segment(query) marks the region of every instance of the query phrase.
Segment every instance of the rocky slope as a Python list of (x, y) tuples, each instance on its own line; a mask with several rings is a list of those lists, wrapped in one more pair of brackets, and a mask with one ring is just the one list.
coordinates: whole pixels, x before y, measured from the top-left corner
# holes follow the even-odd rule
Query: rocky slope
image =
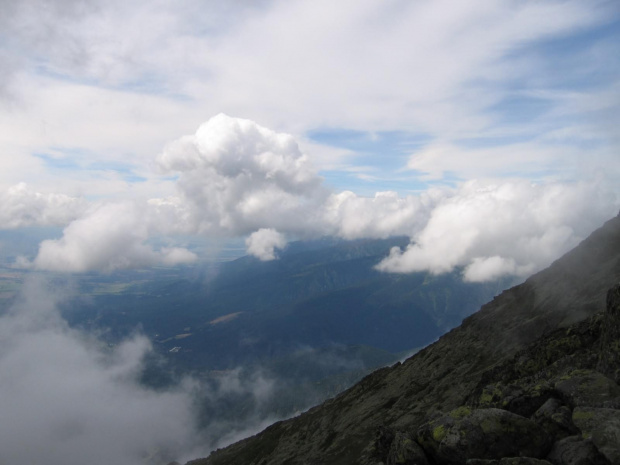
[(619, 288), (609, 292), (609, 310), (605, 313), (607, 291), (620, 282), (620, 216), (608, 222), (572, 251), (522, 284), (504, 292), (441, 339), (401, 364), (376, 371), (342, 394), (295, 418), (274, 424), (260, 434), (213, 453), (208, 458), (191, 461), (191, 465), (251, 464), (487, 464), (552, 463), (557, 464), (620, 463), (620, 395), (618, 363), (620, 355)]

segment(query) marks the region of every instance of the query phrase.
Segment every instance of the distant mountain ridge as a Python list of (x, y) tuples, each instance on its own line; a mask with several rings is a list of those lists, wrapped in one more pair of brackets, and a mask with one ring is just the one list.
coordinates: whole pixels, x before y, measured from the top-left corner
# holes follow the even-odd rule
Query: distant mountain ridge
[(569, 253), (523, 283), (504, 292), (465, 320), (463, 324), (403, 363), (376, 371), (345, 392), (293, 419), (277, 423), (255, 436), (213, 453), (207, 458), (189, 462), (194, 465), (255, 464), (466, 464), (533, 464), (620, 463), (619, 441), (614, 442), (613, 437), (620, 438), (620, 392), (618, 371), (601, 369), (600, 360), (607, 357), (618, 362), (620, 353), (620, 302), (620, 290), (611, 291), (607, 314), (604, 314), (608, 290), (620, 282), (620, 216), (609, 221)]
[(67, 318), (74, 324), (92, 323), (117, 332), (119, 339), (139, 328), (155, 340), (155, 346), (165, 354), (174, 349), (174, 359), (194, 368), (227, 369), (246, 362), (259, 362), (270, 358), (287, 356), (303, 347), (322, 348), (334, 346), (367, 346), (395, 354), (428, 344), (453, 327), (508, 284), (506, 280), (489, 283), (463, 283), (458, 272), (437, 276), (426, 273), (402, 275), (378, 272), (374, 267), (394, 246), (403, 247), (408, 243), (408, 238), (347, 241), (328, 239), (311, 242), (290, 244), (278, 260), (262, 262), (252, 257), (243, 257), (213, 268), (200, 269), (175, 277), (166, 275), (161, 279), (141, 279), (137, 272), (133, 284), (118, 292), (92, 296), (90, 307), (78, 302), (76, 312), (67, 311)]
[[(204, 384), (196, 399), (196, 418), (201, 431), (208, 431), (210, 444), (226, 443), (230, 431), (256, 431), (255, 426), (269, 419), (287, 418), (341, 392), (373, 370), (393, 363), (436, 339), (505, 287), (506, 281), (487, 283), (463, 283), (459, 271), (438, 276), (427, 273), (403, 275), (383, 273), (373, 268), (394, 246), (403, 247), (410, 242), (408, 238), (396, 237), (387, 239), (346, 241), (334, 239), (292, 243), (274, 261), (262, 262), (253, 257), (243, 257), (230, 262), (192, 267), (127, 270), (110, 275), (90, 274), (80, 276), (78, 297), (63, 304), (63, 315), (70, 325), (99, 335), (111, 346), (138, 332), (149, 337), (154, 350), (147, 358), (140, 379), (143, 385), (158, 389), (174, 386), (187, 375)], [(261, 396), (254, 396), (253, 385), (259, 378), (270, 386)], [(241, 384), (244, 388), (228, 391), (229, 378)], [(217, 402), (210, 397), (209, 392), (218, 392)]]

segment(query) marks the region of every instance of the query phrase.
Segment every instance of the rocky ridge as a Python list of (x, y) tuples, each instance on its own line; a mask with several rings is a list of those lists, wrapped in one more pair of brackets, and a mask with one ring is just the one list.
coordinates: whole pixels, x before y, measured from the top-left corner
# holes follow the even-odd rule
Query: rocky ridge
[(274, 424), (260, 434), (213, 453), (208, 458), (191, 461), (191, 465), (247, 464), (535, 464), (620, 464), (620, 390), (619, 383), (620, 337), (620, 224), (620, 217), (615, 217), (547, 269), (500, 295), (439, 340), (403, 363), (376, 371), (342, 394), (295, 418)]

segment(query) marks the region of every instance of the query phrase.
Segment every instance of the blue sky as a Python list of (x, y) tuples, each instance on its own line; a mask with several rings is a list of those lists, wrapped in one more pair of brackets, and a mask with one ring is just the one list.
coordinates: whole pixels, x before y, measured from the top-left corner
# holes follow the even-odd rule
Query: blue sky
[[(449, 1), (328, 1), (142, 2), (56, 0), (43, 2), (5, 0), (0, 35), (0, 63), (5, 71), (0, 79), (0, 190), (5, 199), (0, 224), (3, 229), (31, 226), (71, 228), (56, 246), (72, 251), (69, 236), (103, 211), (122, 204), (124, 213), (148, 210), (148, 227), (132, 239), (143, 246), (153, 237), (182, 235), (242, 239), (262, 230), (273, 230), (287, 239), (328, 234), (349, 238), (407, 234), (418, 244), (449, 203), (465, 202), (469, 195), (504, 192), (495, 202), (512, 201), (535, 212), (539, 208), (524, 190), (514, 188), (510, 196), (501, 187), (526, 185), (548, 194), (555, 189), (567, 189), (559, 204), (548, 201), (546, 214), (533, 216), (524, 237), (540, 238), (551, 228), (567, 227), (571, 231), (554, 253), (563, 251), (619, 208), (618, 125), (620, 121), (620, 7), (616, 1), (473, 1), (456, 4)], [(275, 135), (256, 140), (250, 127), (235, 133), (234, 123), (212, 123), (204, 133), (219, 140), (214, 128), (238, 138), (237, 145), (200, 142), (196, 129), (222, 113), (277, 134), (289, 134), (299, 146), (256, 164), (247, 144), (279, 150)], [(506, 250), (485, 251), (473, 241), (457, 264), (465, 267), (474, 260), (498, 256), (526, 268), (526, 250), (518, 257), (504, 257)], [(136, 265), (189, 256), (140, 248)], [(573, 189), (590, 193), (573, 210), (591, 212), (579, 225), (568, 210)], [(205, 144), (229, 158), (243, 152), (245, 166), (223, 164), (204, 151)], [(283, 240), (272, 233), (262, 233), (267, 253)], [(200, 164), (190, 173), (182, 161), (200, 152)], [(445, 224), (445, 228), (472, 226), (475, 215), (464, 213), (466, 225)], [(221, 191), (209, 191), (208, 181), (223, 186)], [(504, 226), (498, 228), (497, 242), (506, 237)], [(486, 218), (479, 217), (474, 230), (479, 231)], [(235, 182), (225, 173), (239, 169)], [(273, 212), (296, 219), (289, 224)], [(80, 259), (81, 267), (101, 264)], [(193, 137), (194, 149), (180, 141)], [(313, 218), (312, 227), (297, 218)], [(175, 219), (161, 219), (163, 209)], [(22, 263), (37, 263), (33, 255)], [(252, 172), (252, 181), (239, 179)]]

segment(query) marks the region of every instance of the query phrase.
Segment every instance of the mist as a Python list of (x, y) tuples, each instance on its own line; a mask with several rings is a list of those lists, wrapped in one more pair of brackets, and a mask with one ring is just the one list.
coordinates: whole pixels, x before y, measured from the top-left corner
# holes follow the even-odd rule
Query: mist
[[(71, 288), (45, 277), (30, 275), (15, 302), (0, 317), (0, 409), (5, 420), (0, 427), (0, 463), (20, 463), (54, 465), (110, 465), (165, 464), (175, 460), (180, 462), (207, 455), (210, 451), (258, 431), (277, 419), (265, 414), (262, 406), (271, 399), (275, 382), (257, 370), (247, 373), (237, 370), (228, 371), (209, 381), (186, 376), (164, 388), (151, 388), (141, 382), (146, 356), (154, 353), (150, 341), (138, 332), (112, 347), (94, 335), (70, 327), (60, 314), (59, 303), (71, 296)], [(225, 419), (219, 411), (223, 402), (244, 399), (251, 409), (244, 417)]]

